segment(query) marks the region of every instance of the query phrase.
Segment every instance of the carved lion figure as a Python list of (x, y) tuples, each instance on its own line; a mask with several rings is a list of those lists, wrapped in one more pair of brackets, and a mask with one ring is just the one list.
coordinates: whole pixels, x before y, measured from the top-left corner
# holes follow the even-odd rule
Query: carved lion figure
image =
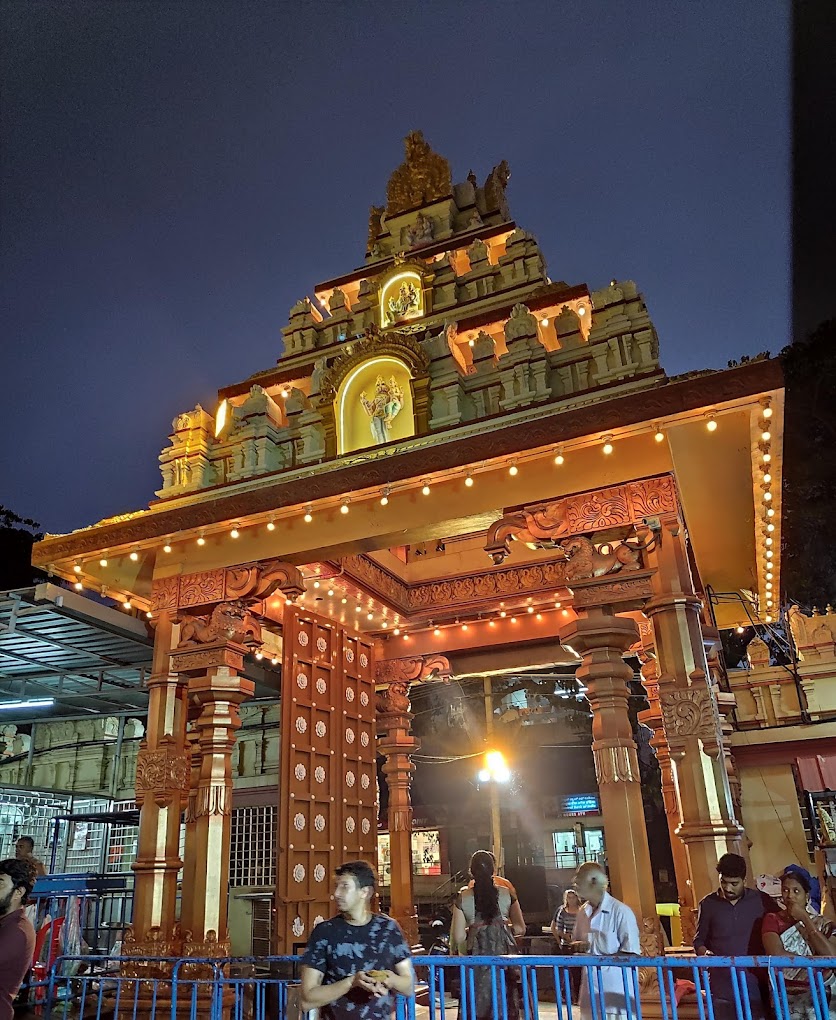
[(566, 555), (568, 562), (566, 573), (567, 580), (596, 577), (625, 570), (635, 570), (641, 567), (640, 551), (636, 548), (623, 543), (616, 546), (611, 545), (602, 547), (608, 552), (599, 551), (591, 540), (584, 536), (577, 536), (564, 540), (560, 544)]
[(261, 630), (256, 618), (251, 614), (244, 600), (234, 600), (227, 602), (219, 603), (209, 616), (186, 617), (181, 624), (179, 648), (228, 640), (240, 644), (261, 644)]

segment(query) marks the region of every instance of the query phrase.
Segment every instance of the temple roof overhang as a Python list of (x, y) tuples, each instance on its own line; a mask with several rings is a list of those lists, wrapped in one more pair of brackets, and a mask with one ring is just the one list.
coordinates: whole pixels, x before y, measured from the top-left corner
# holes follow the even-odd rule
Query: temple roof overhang
[[(150, 604), (152, 579), (162, 574), (206, 569), (274, 556), (300, 564), (468, 532), (485, 531), (507, 508), (667, 472), (675, 479), (701, 585), (724, 595), (716, 610), (720, 627), (747, 622), (747, 610), (738, 593), (747, 589), (766, 601), (765, 575), (771, 563), (771, 591), (780, 591), (780, 495), (783, 404), (783, 380), (779, 362), (763, 359), (723, 371), (658, 381), (637, 391), (569, 409), (555, 401), (489, 422), (479, 422), (349, 455), (316, 466), (204, 490), (63, 536), (49, 536), (35, 547), (34, 561), (73, 581), (77, 564), (84, 584)], [(772, 540), (767, 547), (762, 454), (769, 447)], [(770, 404), (769, 443), (762, 441), (763, 408)], [(604, 436), (612, 437), (615, 453), (603, 458), (600, 445)], [(378, 500), (384, 487), (393, 491), (390, 507), (382, 508)], [(566, 462), (561, 470), (553, 464), (557, 447), (564, 451)], [(520, 466), (518, 477), (507, 477), (512, 459)], [(466, 472), (475, 473), (476, 485), (463, 487)], [(432, 488), (432, 499), (420, 495), (427, 482)], [(707, 430), (710, 415), (719, 424), (715, 432)], [(340, 514), (343, 501), (350, 501), (350, 514)], [(235, 524), (240, 538), (228, 537)], [(313, 521), (302, 521), (308, 507)], [(654, 441), (659, 429), (666, 441)]]

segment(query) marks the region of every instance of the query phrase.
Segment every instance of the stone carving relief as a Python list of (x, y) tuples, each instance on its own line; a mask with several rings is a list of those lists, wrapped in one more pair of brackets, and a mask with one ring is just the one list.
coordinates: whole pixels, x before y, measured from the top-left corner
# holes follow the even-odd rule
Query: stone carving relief
[(826, 658), (833, 659), (836, 655), (836, 614), (831, 606), (827, 606), (824, 615), (815, 608), (811, 616), (805, 615), (798, 606), (792, 605), (787, 613), (792, 636), (801, 661)]
[(375, 708), (379, 716), (389, 717), (394, 716), (406, 716), (410, 713), (409, 681), (392, 681), (377, 691), (376, 696)]
[(452, 178), (448, 161), (432, 150), (420, 131), (412, 131), (405, 138), (405, 161), (392, 173), (387, 186), (387, 200), (386, 215), (390, 218), (395, 215), (449, 196), (452, 192)]
[(384, 231), (383, 223), (385, 216), (385, 210), (383, 206), (372, 206), (370, 210), (367, 243), (367, 251), (371, 252), (377, 239)]
[(414, 223), (407, 227), (405, 233), (405, 238), (407, 245), (410, 249), (422, 246), (432, 242), (434, 233), (434, 225), (432, 219), (419, 212)]

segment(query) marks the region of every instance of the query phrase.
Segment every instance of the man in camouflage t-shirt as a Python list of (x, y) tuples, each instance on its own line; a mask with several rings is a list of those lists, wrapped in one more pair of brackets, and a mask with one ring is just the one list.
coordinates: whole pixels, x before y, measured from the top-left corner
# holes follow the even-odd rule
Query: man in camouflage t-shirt
[(311, 934), (302, 963), (302, 1009), (320, 1008), (323, 1020), (389, 1020), (393, 1014), (396, 994), (411, 995), (414, 990), (414, 975), (409, 948), (397, 923), (385, 914), (373, 914), (370, 906), (375, 889), (375, 873), (365, 861), (343, 863), (336, 871), (335, 900), (341, 914), (316, 926)]

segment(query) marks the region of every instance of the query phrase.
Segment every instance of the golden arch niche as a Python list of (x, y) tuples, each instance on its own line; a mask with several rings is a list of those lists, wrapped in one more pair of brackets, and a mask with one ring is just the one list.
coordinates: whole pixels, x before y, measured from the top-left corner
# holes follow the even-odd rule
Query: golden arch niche
[(415, 417), (411, 374), (407, 365), (395, 356), (381, 355), (364, 362), (348, 373), (338, 389), (336, 401), (336, 414), (338, 453), (342, 454), (412, 437), (415, 433)]
[(405, 270), (394, 275), (385, 284), (381, 292), (380, 305), (380, 322), (384, 328), (398, 322), (406, 321), (424, 316), (424, 305), (423, 282), (419, 272), (412, 270)]

